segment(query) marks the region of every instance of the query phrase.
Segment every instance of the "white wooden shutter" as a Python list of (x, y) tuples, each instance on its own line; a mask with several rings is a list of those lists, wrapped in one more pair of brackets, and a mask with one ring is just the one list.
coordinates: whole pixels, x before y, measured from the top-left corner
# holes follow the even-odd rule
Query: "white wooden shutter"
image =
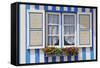
[(44, 18), (45, 14), (45, 11), (41, 10), (31, 10), (27, 12), (27, 17), (28, 15), (27, 20), (27, 45), (28, 49), (40, 48), (44, 48), (45, 46), (45, 21), (44, 23), (45, 19), (44, 21), (45, 17)]
[(91, 47), (92, 45), (92, 20), (91, 22), (92, 18), (91, 20), (92, 16), (91, 18), (91, 13), (78, 13), (77, 18), (77, 36), (78, 40), (77, 43), (78, 47)]

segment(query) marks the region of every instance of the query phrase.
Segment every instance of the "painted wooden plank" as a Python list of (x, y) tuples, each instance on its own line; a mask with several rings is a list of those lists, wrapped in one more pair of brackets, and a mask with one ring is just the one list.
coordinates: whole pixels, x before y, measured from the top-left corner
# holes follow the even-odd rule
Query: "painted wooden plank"
[(28, 42), (29, 42), (28, 39), (28, 34), (27, 36), (28, 32), (28, 22), (27, 24), (28, 20), (27, 17), (28, 19), (28, 13), (27, 13), (30, 8), (30, 5), (26, 5), (25, 12), (26, 16), (25, 17), (25, 26), (26, 24), (25, 31), (25, 35), (26, 33), (25, 38), (25, 42), (26, 46), (25, 44), (26, 48), (26, 64), (29, 64), (30, 62), (30, 49), (27, 49), (27, 45), (29, 45)]
[(19, 22), (20, 26), (20, 45), (19, 46), (20, 50), (19, 61), (20, 59), (19, 63), (21, 64), (25, 64), (26, 62), (26, 52), (25, 39), (25, 28), (24, 30), (25, 26), (25, 19), (26, 15), (25, 14), (25, 10), (26, 6), (24, 5), (20, 5), (20, 24)]

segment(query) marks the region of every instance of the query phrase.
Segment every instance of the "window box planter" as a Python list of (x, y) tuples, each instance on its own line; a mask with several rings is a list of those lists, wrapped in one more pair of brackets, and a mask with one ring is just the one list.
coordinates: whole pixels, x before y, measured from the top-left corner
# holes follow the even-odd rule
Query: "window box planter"
[(45, 47), (47, 48), (43, 48), (42, 51), (45, 52), (46, 56), (50, 56), (48, 57), (53, 56), (63, 56), (61, 55), (66, 56), (73, 56), (78, 55), (79, 48), (75, 47), (62, 48), (50, 47)]

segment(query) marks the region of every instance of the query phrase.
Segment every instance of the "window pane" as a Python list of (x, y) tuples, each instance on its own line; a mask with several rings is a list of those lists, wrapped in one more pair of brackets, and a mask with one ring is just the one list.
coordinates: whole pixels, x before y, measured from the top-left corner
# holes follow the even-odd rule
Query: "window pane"
[(44, 23), (42, 23), (43, 21), (42, 17), (43, 19), (42, 13), (32, 13), (31, 11), (29, 19), (30, 23), (29, 24), (30, 28), (42, 28), (42, 24)]
[(74, 45), (75, 43), (75, 34), (74, 36), (75, 32), (75, 15), (70, 15), (66, 14), (65, 16), (64, 14), (64, 41), (63, 41), (65, 46), (68, 45)]
[(59, 15), (53, 14), (48, 14), (48, 23), (51, 24), (58, 24), (59, 22)]
[(30, 33), (29, 38), (30, 41), (29, 42), (30, 46), (42, 46), (42, 31), (29, 31), (29, 35)]
[(74, 36), (64, 36), (64, 45), (74, 45), (75, 43)]
[(64, 34), (74, 34), (75, 32), (75, 26), (64, 26)]
[(80, 44), (85, 44), (83, 45), (87, 44), (88, 46), (89, 42), (89, 32), (87, 31), (80, 31)]
[(48, 39), (48, 45), (56, 45), (54, 46), (59, 45), (59, 37), (55, 36), (49, 36)]
[(48, 26), (48, 34), (58, 34), (59, 30), (59, 27), (57, 26)]
[(74, 21), (74, 15), (64, 15), (64, 24), (74, 24), (75, 19)]
[(83, 14), (85, 15), (81, 14), (79, 15), (80, 21), (80, 28), (88, 29), (89, 27), (89, 15), (87, 15)]

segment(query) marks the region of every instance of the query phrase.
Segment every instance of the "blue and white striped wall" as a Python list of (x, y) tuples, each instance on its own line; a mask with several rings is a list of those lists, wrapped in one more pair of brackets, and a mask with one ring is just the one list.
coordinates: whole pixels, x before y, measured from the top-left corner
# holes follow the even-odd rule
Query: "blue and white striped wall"
[[(96, 16), (95, 18), (96, 14), (96, 9), (84, 8), (75, 7), (71, 7), (65, 6), (67, 7), (63, 6), (53, 6), (43, 5), (45, 6), (41, 5), (29, 5), (21, 4), (19, 10), (19, 14), (20, 12), (19, 16), (20, 20), (19, 18), (19, 24), (20, 28), (19, 26), (20, 30), (19, 28), (20, 34), (19, 33), (20, 37), (19, 42), (20, 40), (19, 47), (19, 64), (24, 64), (37, 63), (41, 63), (56, 62), (71, 61), (86, 60), (91, 60), (96, 59), (96, 46), (95, 39), (96, 41), (95, 34), (95, 30), (94, 32), (95, 28), (96, 19), (95, 21)], [(89, 47), (85, 48), (80, 48), (79, 51), (79, 55), (77, 56), (61, 56), (57, 57), (55, 56), (49, 57), (45, 57), (44, 51), (43, 53), (40, 49), (36, 49), (30, 50), (25, 47), (27, 47), (26, 43), (27, 45), (27, 36), (26, 38), (27, 34), (26, 32), (27, 26), (26, 27), (27, 23), (27, 11), (30, 9), (35, 10), (33, 9), (40, 10), (50, 11), (59, 12), (64, 12), (62, 11), (69, 12), (77, 12), (75, 13), (80, 12), (88, 12), (92, 13), (92, 46), (90, 49)]]

